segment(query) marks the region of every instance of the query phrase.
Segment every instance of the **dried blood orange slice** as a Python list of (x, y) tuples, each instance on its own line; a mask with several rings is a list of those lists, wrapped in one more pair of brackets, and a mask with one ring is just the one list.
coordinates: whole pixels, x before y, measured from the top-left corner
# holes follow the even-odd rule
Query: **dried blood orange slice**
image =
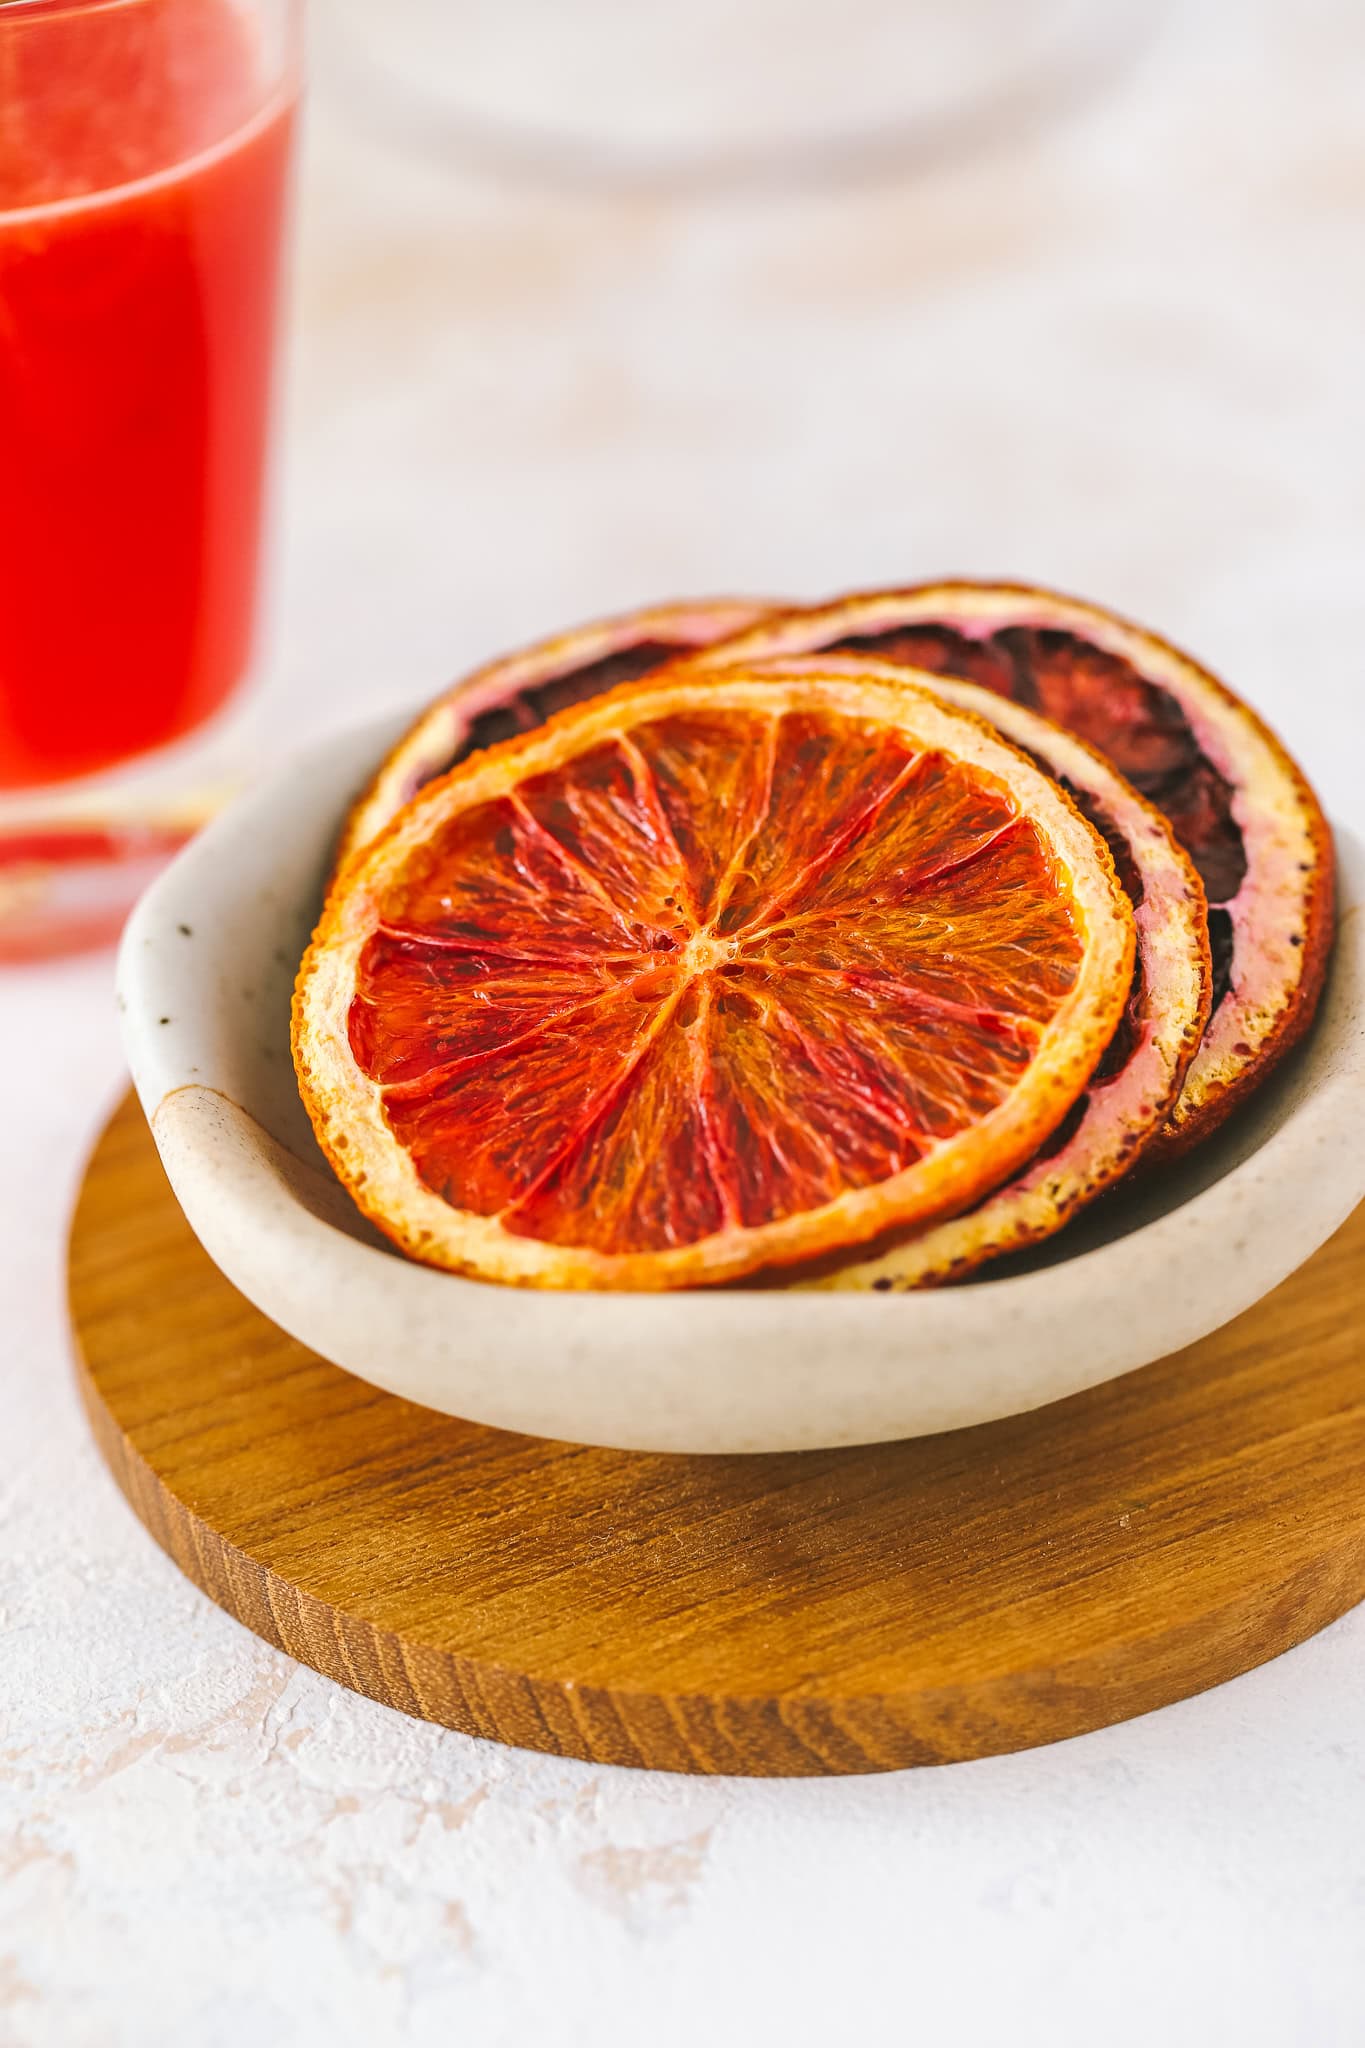
[(1321, 991), (1333, 930), (1333, 871), (1330, 833), (1314, 792), (1280, 743), (1253, 711), (1196, 662), (1153, 634), (1095, 605), (1022, 585), (958, 581), (859, 595), (760, 622), (715, 652), (723, 664), (841, 649), (971, 680), (1006, 698), (1042, 712), (1096, 746), (1165, 814), (1199, 870), (1208, 898), (1214, 984), (1212, 1017), (1171, 1117), (1153, 1152), (1174, 1153), (1213, 1129), (1308, 1028)]
[(1061, 1121), (1087, 1081), (1120, 1018), (1134, 965), (1134, 921), (1103, 840), (1050, 777), (986, 726), (896, 675), (757, 677), (741, 671), (631, 684), (479, 754), (421, 793), (335, 883), (296, 987), (294, 1047), (302, 1094), (323, 1147), (360, 1206), (412, 1256), (485, 1277), (543, 1286), (659, 1288), (715, 1281), (829, 1252), (964, 1207), (1019, 1166)]
[(375, 837), (419, 790), (473, 752), (540, 725), (560, 710), (654, 671), (672, 660), (744, 629), (769, 608), (751, 600), (721, 599), (674, 603), (638, 609), (557, 635), (494, 661), (452, 684), (425, 710), (386, 757), (345, 821), (335, 860), (338, 868)]
[[(1035, 712), (954, 677), (919, 679), (950, 703), (985, 718), (1053, 775), (1105, 839), (1136, 917), (1137, 951), (1128, 999), (1116, 1032), (1090, 1081), (1058, 1129), (1018, 1174), (962, 1215), (916, 1230), (875, 1255), (843, 1261), (814, 1285), (839, 1288), (911, 1289), (961, 1279), (988, 1260), (1040, 1241), (1060, 1229), (1092, 1199), (1122, 1176), (1155, 1138), (1179, 1094), (1209, 1016), (1212, 982), (1205, 895), (1197, 872), (1163, 817), (1096, 750)], [(837, 659), (852, 672), (863, 665), (857, 657), (814, 657), (822, 669)], [(793, 664), (783, 662), (774, 671), (788, 674)]]

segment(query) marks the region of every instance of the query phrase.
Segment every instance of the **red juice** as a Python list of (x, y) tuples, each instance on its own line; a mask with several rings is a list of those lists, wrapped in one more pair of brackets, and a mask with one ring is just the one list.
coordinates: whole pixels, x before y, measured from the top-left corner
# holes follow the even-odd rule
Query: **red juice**
[(272, 78), (252, 20), (228, 0), (117, 0), (95, 7), (26, 0), (0, 12), (0, 788), (12, 791), (91, 773), (174, 740), (208, 720), (241, 680), (251, 655), (281, 238), (294, 92), (293, 76)]

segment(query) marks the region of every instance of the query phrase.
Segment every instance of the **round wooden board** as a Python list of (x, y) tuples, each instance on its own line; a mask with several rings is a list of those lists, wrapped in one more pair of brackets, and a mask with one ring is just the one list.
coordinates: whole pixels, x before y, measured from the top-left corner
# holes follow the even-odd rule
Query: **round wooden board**
[(181, 1568), (217, 1602), (272, 1644), (375, 1699), (468, 1733), (600, 1762), (683, 1771), (779, 1775), (857, 1772), (963, 1759), (1047, 1742), (1151, 1710), (1235, 1675), (1301, 1641), (1365, 1595), (1365, 1207), (1309, 1264), (1248, 1315), (1201, 1345), (1037, 1414), (950, 1435), (853, 1451), (707, 1459), (616, 1453), (491, 1432), (397, 1400), (336, 1369), (281, 1333), (231, 1288), (199, 1248), (167, 1187), (142, 1115), (130, 1097), (116, 1113), (92, 1157), (73, 1222), (69, 1283), (84, 1395), (98, 1441), (132, 1507)]

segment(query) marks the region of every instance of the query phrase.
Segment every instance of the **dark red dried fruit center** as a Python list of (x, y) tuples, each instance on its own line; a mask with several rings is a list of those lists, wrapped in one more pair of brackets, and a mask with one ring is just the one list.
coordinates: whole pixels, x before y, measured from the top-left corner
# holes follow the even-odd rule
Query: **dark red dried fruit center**
[(472, 720), (459, 751), (448, 764), (452, 767), (477, 751), (542, 725), (559, 711), (601, 695), (620, 684), (645, 677), (685, 651), (681, 646), (645, 640), (543, 681), (513, 696)]

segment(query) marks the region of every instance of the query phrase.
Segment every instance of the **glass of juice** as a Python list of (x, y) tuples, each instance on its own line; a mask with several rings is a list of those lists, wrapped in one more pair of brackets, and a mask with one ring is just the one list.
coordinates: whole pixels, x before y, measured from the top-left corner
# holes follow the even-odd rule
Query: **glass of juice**
[(110, 937), (148, 874), (203, 817), (205, 740), (244, 681), (252, 656), (284, 209), (298, 81), (297, 0), (0, 0), (0, 960), (56, 953)]

